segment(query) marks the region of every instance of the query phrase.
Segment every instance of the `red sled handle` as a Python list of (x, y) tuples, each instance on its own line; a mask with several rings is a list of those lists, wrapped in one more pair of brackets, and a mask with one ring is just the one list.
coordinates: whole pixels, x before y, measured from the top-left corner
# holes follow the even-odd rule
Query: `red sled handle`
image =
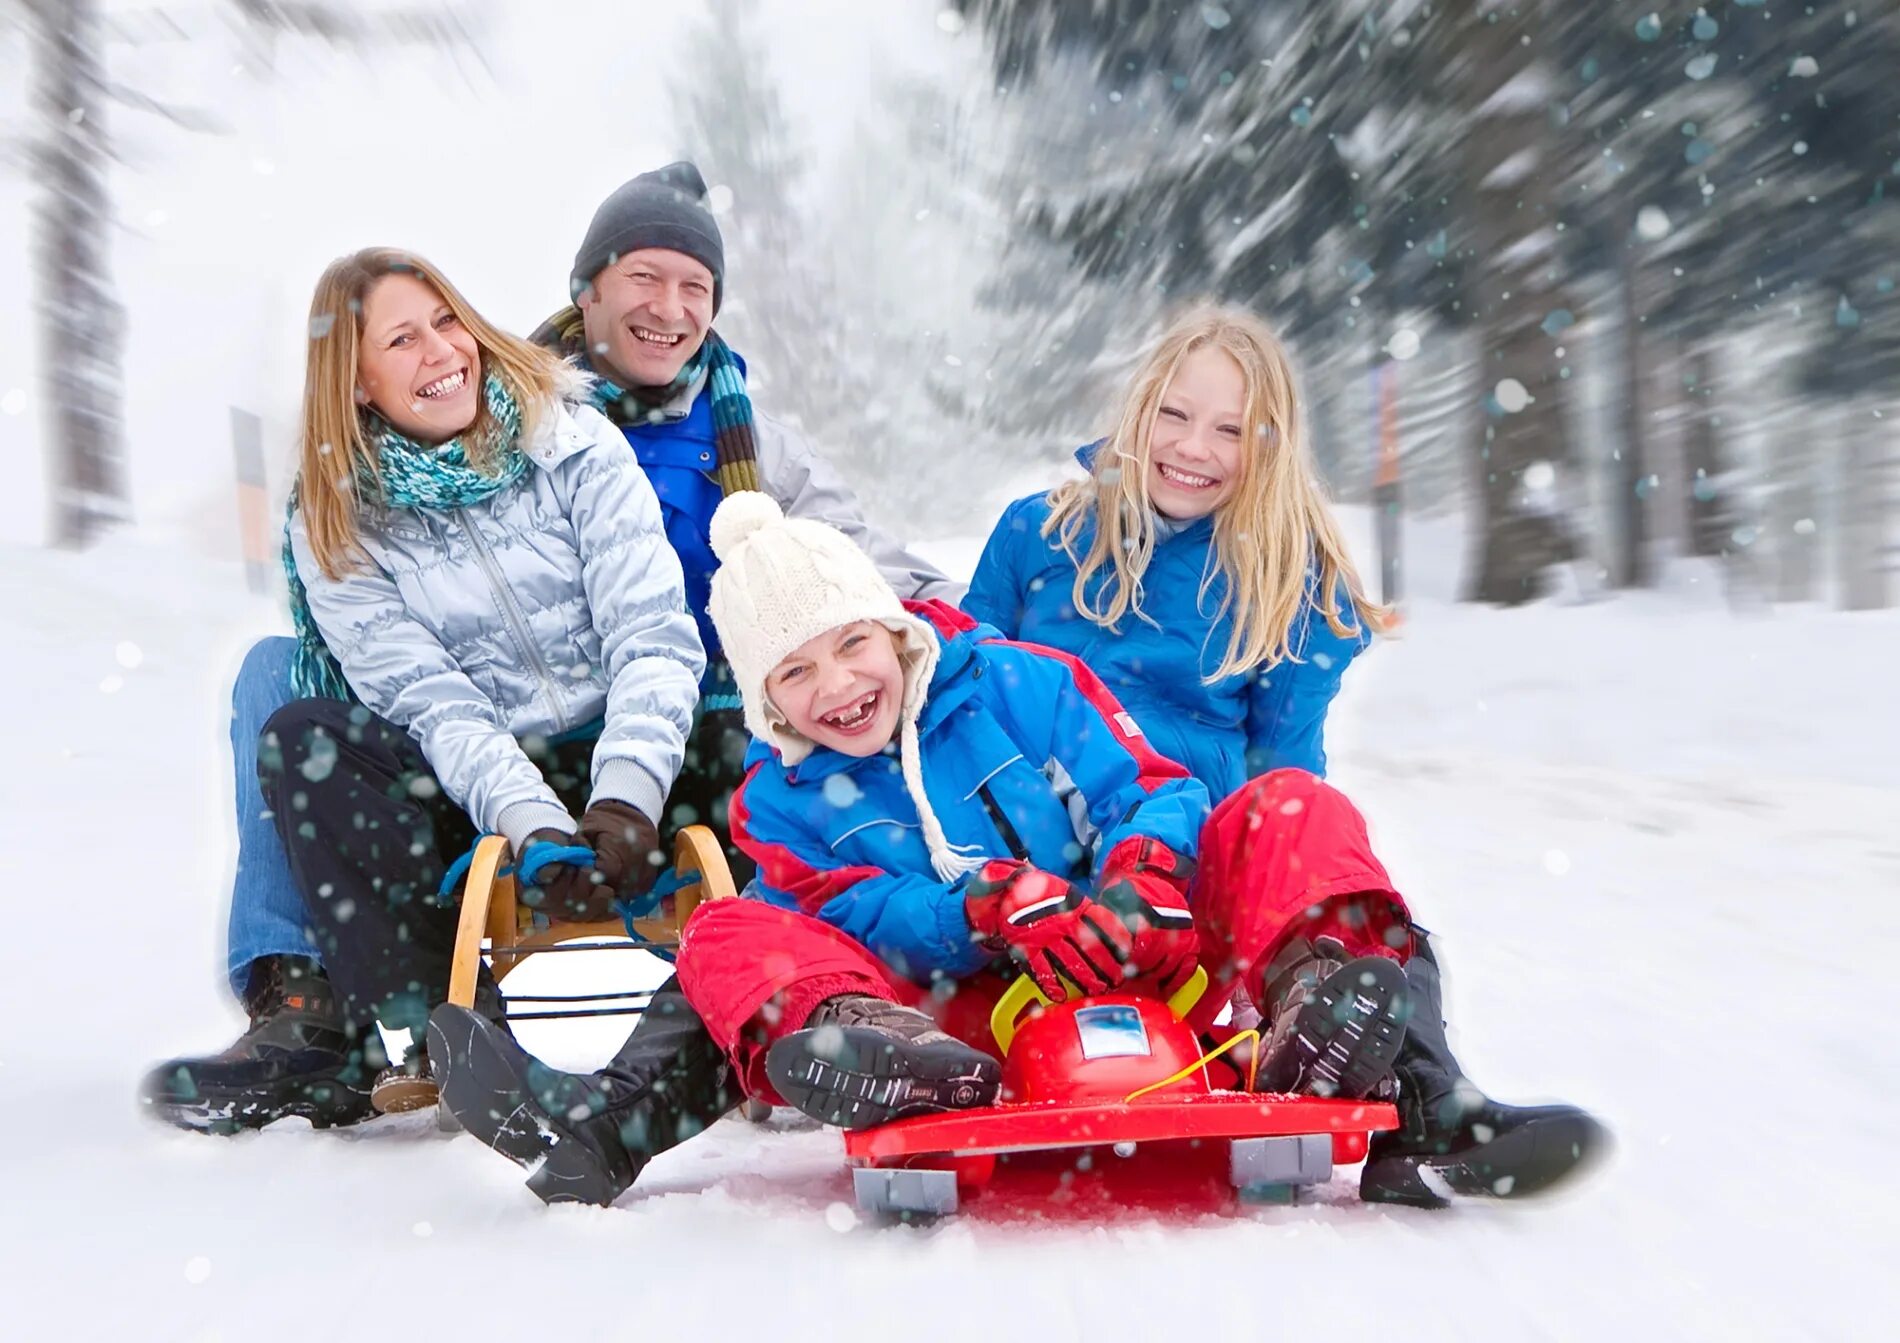
[[(993, 1008), (990, 1019), (991, 1030), (1001, 1052), (1007, 1055), (1023, 1016), (1031, 1007), (1044, 1007), (1053, 1005), (1031, 976), (1025, 974), (1017, 977), (1009, 986)], [(1166, 1004), (1176, 1017), (1184, 1019), (1204, 994), (1210, 979), (1204, 967), (1197, 966), (1187, 983), (1168, 999)], [(1064, 984), (1071, 1001), (1083, 996), (1077, 987), (1065, 979)]]

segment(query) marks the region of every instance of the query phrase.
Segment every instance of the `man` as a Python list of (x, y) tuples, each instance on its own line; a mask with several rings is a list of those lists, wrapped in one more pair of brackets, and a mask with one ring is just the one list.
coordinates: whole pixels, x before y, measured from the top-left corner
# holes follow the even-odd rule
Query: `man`
[[(545, 323), (534, 339), (569, 354), (596, 377), (595, 402), (624, 432), (661, 500), (665, 530), (683, 565), (686, 591), (709, 655), (699, 716), (664, 817), (653, 817), (665, 853), (678, 827), (699, 821), (721, 826), (748, 740), (731, 677), (705, 609), (714, 562), (707, 533), (712, 512), (727, 492), (763, 489), (793, 516), (818, 519), (844, 530), (870, 553), (900, 596), (958, 598), (961, 588), (868, 523), (841, 478), (796, 431), (754, 410), (746, 393), (744, 363), (712, 329), (723, 296), (724, 246), (696, 167), (680, 161), (627, 182), (600, 204), (578, 249), (569, 280), (573, 303)], [(266, 718), (290, 699), (290, 639), (264, 640), (247, 656), (234, 691), (232, 737), (237, 774), (240, 852), (230, 925), (229, 972), (251, 1024), (232, 1046), (216, 1055), (171, 1059), (146, 1075), (140, 1097), (159, 1118), (202, 1131), (235, 1132), (295, 1114), (323, 1127), (371, 1118), (370, 1074), (382, 1061), (378, 1040), (351, 1041), (306, 932), (307, 920), (256, 780), (257, 741)], [(609, 1164), (633, 1164), (627, 1183), (647, 1157), (711, 1122), (730, 1107), (723, 1060), (671, 980), (655, 996), (633, 1037), (601, 1074), (600, 1140), (633, 1135)], [(624, 843), (626, 836), (580, 836), (581, 843)], [(419, 1053), (407, 1062), (412, 1074), (426, 1067)]]

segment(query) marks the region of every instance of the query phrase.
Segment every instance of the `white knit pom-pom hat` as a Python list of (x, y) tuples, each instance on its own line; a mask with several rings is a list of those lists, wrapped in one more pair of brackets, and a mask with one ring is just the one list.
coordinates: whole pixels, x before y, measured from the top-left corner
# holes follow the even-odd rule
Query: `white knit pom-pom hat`
[(740, 691), (748, 730), (774, 748), (788, 767), (802, 762), (814, 747), (772, 704), (764, 688), (767, 675), (790, 653), (823, 633), (861, 621), (876, 621), (896, 634), (905, 680), (899, 732), (899, 763), (938, 877), (950, 882), (980, 867), (985, 858), (970, 846), (951, 846), (930, 804), (923, 783), (917, 724), (938, 657), (938, 641), (930, 625), (908, 612), (870, 558), (841, 530), (810, 519), (786, 518), (776, 501), (761, 492), (743, 491), (725, 498), (710, 523), (710, 542), (721, 564), (712, 577), (709, 610)]

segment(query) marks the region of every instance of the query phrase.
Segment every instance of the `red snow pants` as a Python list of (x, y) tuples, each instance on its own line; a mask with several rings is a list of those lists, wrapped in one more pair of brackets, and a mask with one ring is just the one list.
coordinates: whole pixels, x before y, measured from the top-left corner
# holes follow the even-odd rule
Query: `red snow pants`
[[(1382, 955), (1403, 961), (1412, 953), (1409, 913), (1371, 849), (1364, 820), (1344, 795), (1310, 774), (1286, 768), (1253, 779), (1216, 807), (1201, 832), (1199, 862), (1189, 897), (1212, 986), (1190, 1018), (1199, 1028), (1208, 1025), (1239, 986), (1259, 997), (1258, 973), (1289, 937), (1336, 936), (1352, 955)], [(988, 1050), (987, 1019), (1003, 981), (987, 973), (961, 983), (947, 1015), (942, 1001), (890, 971), (866, 948), (818, 919), (752, 899), (702, 903), (685, 928), (676, 966), (682, 989), (718, 1045), (728, 1053), (749, 1095), (775, 1099), (764, 1076), (763, 1056), (771, 1043), (802, 1026), (814, 1007), (835, 994), (860, 993), (931, 1010), (951, 1033)]]
[(1188, 897), (1200, 937), (1200, 959), (1213, 982), (1188, 1019), (1199, 1028), (1207, 1027), (1236, 990), (1244, 986), (1257, 1003), (1263, 995), (1259, 974), (1289, 937), (1338, 937), (1351, 956), (1380, 955), (1404, 962), (1413, 951), (1409, 911), (1371, 847), (1364, 818), (1344, 794), (1308, 772), (1282, 768), (1254, 778), (1216, 806), (1201, 831), (1198, 864)]

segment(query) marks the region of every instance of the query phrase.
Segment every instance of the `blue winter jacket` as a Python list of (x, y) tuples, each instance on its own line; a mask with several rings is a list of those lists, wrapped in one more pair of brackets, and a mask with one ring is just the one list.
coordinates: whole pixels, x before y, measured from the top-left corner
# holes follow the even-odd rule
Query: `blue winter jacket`
[[(1155, 750), (1186, 765), (1217, 800), (1230, 794), (1249, 778), (1275, 768), (1295, 767), (1324, 776), (1323, 722), (1346, 667), (1370, 639), (1357, 622), (1342, 584), (1337, 595), (1342, 618), (1356, 633), (1339, 637), (1315, 605), (1316, 576), (1291, 636), (1298, 658), (1205, 683), (1224, 655), (1231, 630), (1229, 619), (1215, 620), (1227, 585), (1219, 573), (1202, 589), (1211, 559), (1212, 519), (1199, 519), (1157, 544), (1144, 579), (1144, 611), (1153, 621), (1124, 616), (1117, 631), (1101, 627), (1076, 610), (1071, 596), (1077, 567), (1054, 538), (1041, 535), (1051, 511), (1044, 494), (1012, 502), (996, 525), (980, 560), (963, 608), (1007, 637), (1059, 649), (1082, 659), (1141, 724)], [(1078, 553), (1085, 553), (1093, 535), (1087, 526), (1078, 539)]]
[[(951, 844), (974, 846), (990, 858), (1017, 858), (1086, 886), (1094, 884), (1103, 858), (1123, 839), (1146, 835), (1191, 858), (1210, 805), (1207, 791), (1178, 765), (1155, 754), (1135, 724), (1086, 668), (1062, 654), (1012, 643), (940, 603), (911, 604), (940, 632), (941, 652), (919, 723), (922, 772), (930, 802)], [(914, 982), (971, 975), (994, 955), (975, 941), (965, 912), (963, 882), (945, 883), (936, 876), (894, 749), (864, 759), (820, 748), (789, 770), (771, 749), (755, 741), (747, 780), (731, 800), (729, 815), (734, 840), (760, 864), (754, 895), (836, 926)]]
[[(659, 499), (665, 532), (683, 568), (687, 609), (694, 614), (708, 656), (717, 657), (721, 647), (708, 611), (711, 574), (718, 565), (710, 545), (710, 518), (723, 497), (715, 478), (716, 452), (709, 384), (704, 375), (642, 422), (620, 426)], [(778, 501), (789, 516), (816, 519), (845, 532), (868, 553), (901, 598), (956, 600), (963, 589), (864, 518), (860, 505), (843, 480), (801, 433), (755, 408), (753, 425), (760, 488)]]

